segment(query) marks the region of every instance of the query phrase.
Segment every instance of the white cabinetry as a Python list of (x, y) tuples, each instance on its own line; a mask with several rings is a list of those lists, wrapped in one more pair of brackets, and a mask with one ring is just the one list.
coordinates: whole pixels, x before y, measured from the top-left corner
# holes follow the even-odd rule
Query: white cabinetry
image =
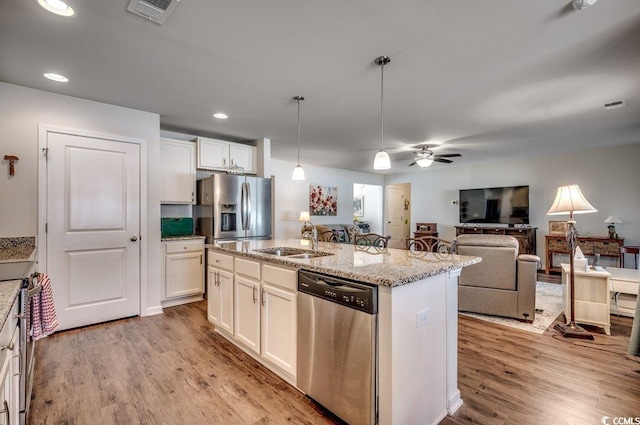
[(19, 423), (19, 397), (20, 365), (19, 358), (20, 354), (19, 337), (19, 331), (17, 326), (18, 304), (17, 299), (13, 305), (6, 322), (0, 333), (0, 344), (1, 348), (0, 355), (0, 425), (14, 425)]
[(297, 337), (297, 271), (249, 260), (242, 258), (235, 258), (235, 286), (236, 290), (235, 309), (235, 338), (249, 349), (293, 377), (296, 375)]
[(198, 137), (196, 140), (197, 146), (197, 168), (209, 170), (225, 170), (233, 166), (238, 166), (243, 168), (245, 173), (254, 174), (257, 172), (257, 150), (255, 146), (234, 143), (221, 140)]
[(261, 327), (261, 355), (268, 360), (292, 376), (296, 377), (297, 339), (297, 271), (286, 269), (264, 264), (263, 269)]
[[(220, 305), (231, 303), (233, 320), (230, 330), (222, 334), (239, 347), (287, 381), (295, 385), (297, 348), (297, 271), (242, 257), (236, 257), (209, 250), (209, 321), (221, 327), (219, 318), (223, 316)], [(232, 272), (234, 294), (224, 302), (217, 285), (211, 286), (214, 281), (222, 276), (220, 268), (222, 263), (226, 263), (225, 269), (228, 274)], [(218, 264), (217, 268), (212, 267), (211, 259), (217, 259)], [(217, 270), (217, 276), (211, 274)]]
[(204, 239), (169, 241), (163, 242), (165, 255), (164, 260), (164, 293), (163, 306), (165, 307), (200, 300), (204, 291)]
[(208, 258), (208, 320), (222, 330), (231, 335), (234, 333), (234, 296), (233, 273), (233, 258), (232, 256), (209, 251)]
[(160, 139), (160, 145), (162, 186), (161, 203), (170, 204), (195, 204), (196, 171), (196, 151), (194, 142), (167, 139)]

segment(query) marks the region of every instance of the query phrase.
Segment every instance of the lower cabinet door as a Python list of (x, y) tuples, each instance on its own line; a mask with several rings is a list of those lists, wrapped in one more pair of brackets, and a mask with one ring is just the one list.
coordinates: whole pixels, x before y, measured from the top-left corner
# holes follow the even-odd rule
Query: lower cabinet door
[(204, 289), (203, 258), (202, 252), (193, 252), (181, 254), (173, 254), (165, 256), (165, 298), (170, 298), (191, 295), (202, 294)]
[(262, 356), (293, 376), (296, 377), (297, 339), (297, 294), (264, 284), (262, 294), (261, 334), (262, 340)]
[(235, 280), (235, 338), (257, 354), (260, 354), (260, 283), (236, 275)]
[(234, 328), (234, 313), (233, 315), (234, 301), (233, 273), (212, 267), (208, 267), (208, 320), (229, 334), (233, 334)]

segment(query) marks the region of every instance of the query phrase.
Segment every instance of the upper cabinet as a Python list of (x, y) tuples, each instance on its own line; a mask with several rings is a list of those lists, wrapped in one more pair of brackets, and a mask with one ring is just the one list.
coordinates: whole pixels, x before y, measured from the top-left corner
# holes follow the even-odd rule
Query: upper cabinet
[(197, 145), (197, 168), (208, 170), (226, 170), (234, 166), (238, 166), (243, 168), (245, 173), (252, 174), (257, 174), (257, 150), (255, 146), (248, 145), (229, 142), (221, 140), (199, 137), (196, 139)]
[(195, 204), (196, 173), (196, 162), (195, 145), (193, 142), (168, 139), (160, 139), (160, 149), (162, 174), (162, 188), (161, 203), (168, 204)]

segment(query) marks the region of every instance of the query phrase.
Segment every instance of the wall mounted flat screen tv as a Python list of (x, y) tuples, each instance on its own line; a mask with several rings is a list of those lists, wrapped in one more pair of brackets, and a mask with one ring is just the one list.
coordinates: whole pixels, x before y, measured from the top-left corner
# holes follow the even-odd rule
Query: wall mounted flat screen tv
[(509, 187), (482, 188), (476, 189), (464, 189), (459, 191), (459, 215), (461, 223), (523, 224), (529, 224), (529, 186), (513, 186)]

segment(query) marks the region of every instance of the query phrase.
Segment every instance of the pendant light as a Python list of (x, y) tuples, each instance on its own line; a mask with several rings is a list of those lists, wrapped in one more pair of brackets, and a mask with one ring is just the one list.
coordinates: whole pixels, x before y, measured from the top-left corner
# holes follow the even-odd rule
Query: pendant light
[(297, 164), (293, 171), (292, 176), (292, 180), (305, 181), (305, 175), (304, 170), (300, 164), (300, 106), (300, 102), (304, 100), (304, 96), (295, 96), (293, 99), (297, 101), (298, 109), (298, 155), (297, 160), (298, 158)]
[(379, 56), (374, 60), (375, 64), (380, 66), (381, 70), (381, 149), (377, 153), (374, 160), (374, 170), (383, 170), (390, 169), (390, 158), (388, 154), (384, 149), (384, 66), (390, 62), (390, 58), (386, 56)]

